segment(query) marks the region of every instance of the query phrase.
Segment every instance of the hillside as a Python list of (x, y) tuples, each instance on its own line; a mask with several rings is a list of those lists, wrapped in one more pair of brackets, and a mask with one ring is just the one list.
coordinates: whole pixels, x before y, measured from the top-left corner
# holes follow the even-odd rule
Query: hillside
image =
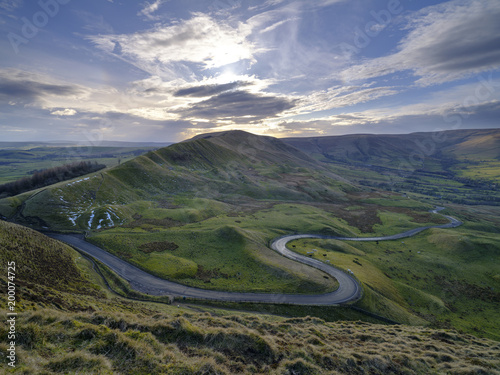
[(403, 192), (410, 192), (439, 198), (446, 202), (469, 204), (500, 205), (500, 195), (497, 188), (500, 178), (500, 129), (486, 129), (482, 130), (458, 130), (429, 133), (418, 133), (399, 135), (376, 135), (370, 134), (307, 138), (287, 138), (282, 140), (317, 160), (328, 165), (333, 172), (340, 174), (362, 185)]
[(460, 159), (474, 159), (478, 160), (491, 159), (500, 160), (500, 129), (489, 129), (479, 130), (456, 130), (431, 133), (419, 133), (391, 135), (360, 134), (352, 135), (299, 138), (282, 138), (283, 141), (316, 158), (322, 156), (323, 160), (361, 162), (375, 165), (386, 166), (403, 156), (408, 156), (413, 153), (422, 154), (430, 159), (443, 160), (443, 157), (450, 157), (454, 156)]
[[(29, 229), (0, 221), (0, 256), (3, 263), (14, 260), (18, 265), (30, 265), (20, 268), (17, 278), (16, 310), (19, 314), (16, 327), (17, 373), (55, 374), (62, 373), (111, 374), (256, 374), (442, 374), (500, 374), (500, 346), (498, 342), (462, 334), (452, 330), (436, 330), (418, 327), (394, 326), (343, 321), (327, 321), (317, 318), (289, 318), (273, 315), (231, 311), (183, 304), (176, 306), (129, 301), (110, 293), (87, 261), (70, 248)], [(0, 355), (4, 371), (10, 371), (6, 364), (7, 328), (3, 324), (0, 329)], [(6, 306), (6, 294), (0, 295), (1, 305)], [(0, 280), (5, 286), (6, 276), (2, 273)]]
[[(86, 233), (86, 240), (155, 276), (188, 286), (219, 291), (300, 294), (314, 295), (335, 290), (337, 282), (320, 271), (283, 257), (268, 247), (273, 238), (294, 233), (306, 233), (345, 237), (373, 237), (388, 236), (418, 228), (446, 223), (447, 219), (430, 211), (443, 201), (432, 196), (379, 190), (371, 186), (357, 186), (345, 180), (376, 182), (385, 176), (374, 168), (364, 169), (355, 164), (325, 163), (277, 139), (257, 136), (242, 132), (224, 132), (204, 135), (149, 153), (107, 170), (0, 201), (0, 213), (11, 220), (41, 229)], [(438, 328), (453, 328), (482, 337), (499, 339), (500, 331), (496, 301), (500, 287), (500, 261), (499, 212), (496, 206), (447, 205), (446, 214), (456, 217), (465, 223), (458, 228), (428, 230), (404, 241), (390, 241), (365, 243), (325, 241), (304, 241), (290, 244), (289, 249), (338, 267), (346, 272), (354, 271), (364, 290), (363, 300), (356, 302), (356, 307), (399, 323)], [(451, 184), (444, 176), (441, 180), (422, 173), (433, 192), (443, 188), (439, 183)], [(324, 317), (330, 309), (315, 309), (313, 315)], [(362, 312), (359, 319), (370, 320), (369, 316)]]
[[(133, 220), (129, 211), (122, 206), (143, 200), (162, 202), (172, 201), (181, 196), (219, 199), (224, 201), (265, 199), (270, 200), (320, 201), (332, 202), (345, 199), (345, 192), (356, 190), (352, 185), (297, 150), (274, 138), (256, 136), (242, 132), (228, 132), (217, 137), (203, 136), (151, 152), (98, 174), (69, 183), (57, 184), (45, 190), (21, 195), (14, 199), (0, 200), (0, 215), (20, 222), (57, 229), (78, 230), (109, 226)], [(23, 212), (15, 211), (23, 201)], [(107, 209), (107, 205), (120, 205), (115, 209)], [(40, 208), (50, 206), (50, 210)], [(97, 206), (97, 210), (90, 209)]]

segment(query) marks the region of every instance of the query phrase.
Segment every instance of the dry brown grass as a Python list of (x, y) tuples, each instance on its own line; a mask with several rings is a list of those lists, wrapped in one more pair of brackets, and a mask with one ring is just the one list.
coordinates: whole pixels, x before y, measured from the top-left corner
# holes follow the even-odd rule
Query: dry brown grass
[[(263, 316), (212, 316), (206, 313), (144, 315), (140, 314), (95, 312), (91, 313), (66, 313), (48, 309), (23, 314), (18, 323), (20, 360), (26, 373), (111, 373), (134, 374), (374, 374), (500, 374), (500, 343), (450, 331), (402, 326), (388, 326), (347, 322), (329, 323), (317, 318), (270, 319)], [(7, 332), (2, 327), (0, 338), (3, 343)], [(2, 343), (2, 356), (5, 351)]]

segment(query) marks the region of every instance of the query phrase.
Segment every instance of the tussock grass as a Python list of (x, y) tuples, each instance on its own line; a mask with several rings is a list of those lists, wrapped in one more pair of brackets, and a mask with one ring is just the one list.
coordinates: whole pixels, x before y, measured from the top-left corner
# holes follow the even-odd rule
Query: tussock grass
[[(201, 313), (190, 313), (180, 317), (162, 314), (148, 316), (125, 313), (116, 314), (103, 312), (85, 313), (63, 313), (48, 309), (39, 312), (25, 313), (20, 317), (18, 329), (25, 332), (26, 339), (18, 343), (24, 359), (22, 366), (27, 373), (71, 373), (176, 374), (262, 374), (266, 373), (279, 374), (408, 374), (475, 373), (500, 374), (500, 343), (450, 331), (423, 328), (346, 322), (328, 323), (320, 319), (302, 318), (270, 320), (265, 317), (241, 316), (216, 317)], [(36, 321), (37, 331), (31, 329)], [(0, 331), (1, 339), (6, 332)]]

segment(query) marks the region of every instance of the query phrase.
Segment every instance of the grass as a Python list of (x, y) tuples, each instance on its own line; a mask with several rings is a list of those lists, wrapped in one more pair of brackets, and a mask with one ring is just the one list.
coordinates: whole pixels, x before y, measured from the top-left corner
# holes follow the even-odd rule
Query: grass
[[(149, 202), (136, 202), (126, 208), (129, 213), (133, 212), (134, 221), (126, 225), (91, 234), (90, 241), (160, 277), (178, 281), (187, 285), (213, 289), (235, 291), (282, 291), (286, 293), (321, 293), (336, 287), (330, 281), (325, 279), (323, 274), (287, 260), (271, 251), (266, 246), (270, 240), (280, 235), (294, 232), (319, 233), (346, 236), (357, 236), (362, 234), (358, 228), (349, 225), (355, 214), (352, 209), (345, 212), (346, 220), (336, 217), (331, 211), (304, 204), (254, 203), (252, 207), (245, 207), (204, 199), (192, 199), (178, 198), (172, 203), (162, 205), (169, 208), (162, 208)], [(374, 233), (381, 234), (388, 228), (395, 233), (423, 225), (415, 222), (415, 218), (402, 213), (383, 210), (372, 216), (382, 224), (382, 231), (375, 225)], [(155, 243), (174, 243), (176, 249), (150, 252), (142, 250)], [(424, 224), (434, 224), (435, 216), (423, 214)], [(343, 208), (336, 207), (334, 212), (340, 212)], [(365, 213), (365, 207), (360, 211)]]
[[(136, 374), (215, 374), (316, 373), (429, 374), (452, 373), (457, 374), (500, 373), (500, 346), (498, 342), (449, 330), (347, 321), (362, 318), (361, 314), (348, 308), (287, 306), (267, 306), (251, 304), (240, 304), (231, 306), (248, 311), (223, 310), (226, 304), (171, 305), (126, 300), (103, 289), (102, 281), (93, 270), (90, 263), (69, 247), (26, 228), (0, 221), (0, 254), (3, 262), (14, 259), (18, 265), (24, 265), (17, 274), (16, 307), (19, 314), (16, 324), (17, 367), (13, 373), (51, 374), (63, 373)], [(356, 257), (363, 265), (362, 256), (371, 255), (371, 249), (358, 250), (350, 244), (334, 243), (333, 248), (343, 250), (337, 253)], [(0, 328), (0, 356), (6, 364), (7, 343), (7, 327), (3, 324)], [(6, 294), (1, 294), (0, 303), (6, 307)], [(114, 285), (122, 283), (118, 278), (111, 278)], [(2, 285), (6, 282), (4, 273), (0, 278)], [(399, 290), (402, 297), (408, 292)], [(429, 298), (418, 293), (425, 301)]]
[[(45, 309), (23, 314), (18, 321), (18, 330), (24, 334), (18, 340), (19, 365), (18, 372), (53, 374), (57, 373), (144, 374), (232, 374), (236, 373), (311, 374), (369, 373), (374, 374), (439, 374), (443, 373), (464, 374), (482, 373), (497, 374), (499, 369), (498, 354), (500, 349), (498, 343), (449, 331), (420, 328), (344, 322), (330, 323), (318, 318), (274, 318), (269, 320), (264, 316), (213, 316), (197, 313), (145, 315), (141, 314), (97, 312), (91, 313), (73, 313)], [(1, 328), (0, 335), (4, 343), (5, 330)], [(3, 356), (5, 346), (2, 342), (1, 347)]]
[[(172, 228), (168, 231), (148, 232), (141, 228), (134, 231), (118, 229), (101, 233), (91, 237), (91, 241), (121, 256), (154, 274), (164, 278), (176, 280), (187, 285), (211, 289), (254, 292), (261, 291), (282, 291), (286, 293), (300, 292), (304, 293), (319, 293), (334, 289), (337, 285), (330, 279), (326, 281), (321, 272), (316, 271), (305, 273), (303, 267), (290, 261), (275, 265), (258, 258), (263, 246), (253, 242), (251, 236), (240, 229), (230, 226), (218, 226), (193, 229), (188, 225), (179, 229)], [(159, 252), (143, 252), (141, 246), (159, 242), (169, 242), (179, 246), (173, 250), (166, 250)]]
[[(368, 310), (401, 322), (422, 324), (424, 319), (436, 327), (452, 327), (463, 331), (500, 340), (497, 305), (500, 287), (499, 248), (499, 235), (495, 233), (479, 233), (466, 226), (451, 230), (433, 229), (402, 241), (368, 242), (351, 242), (347, 244), (332, 240), (313, 240), (307, 239), (295, 241), (289, 244), (290, 248), (300, 253), (305, 253), (312, 248), (318, 249), (314, 256), (324, 261), (328, 260), (343, 269), (350, 268), (365, 286), (366, 297), (358, 304)], [(391, 309), (379, 304), (387, 300), (397, 305)]]

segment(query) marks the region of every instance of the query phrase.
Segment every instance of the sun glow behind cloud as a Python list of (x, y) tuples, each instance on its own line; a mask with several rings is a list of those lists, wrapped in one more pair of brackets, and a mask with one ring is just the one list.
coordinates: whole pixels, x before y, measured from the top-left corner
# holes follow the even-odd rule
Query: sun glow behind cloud
[[(471, 126), (492, 126), (495, 106), (500, 100), (497, 75), (500, 67), (500, 3), (495, 0), (478, 0), (428, 1), (429, 6), (401, 3), (402, 12), (385, 24), (372, 18), (387, 11), (386, 1), (361, 1), (365, 6), (353, 7), (349, 2), (333, 0), (303, 1), (279, 0), (253, 3), (246, 7), (240, 1), (222, 2), (216, 6), (177, 0), (156, 0), (139, 4), (104, 3), (101, 15), (85, 4), (67, 4), (75, 18), (73, 26), (61, 17), (51, 20), (52, 25), (23, 47), (27, 56), (4, 55), (0, 70), (0, 121), (7, 136), (14, 131), (46, 126), (46, 137), (52, 137), (68, 129), (103, 127), (111, 137), (141, 136), (143, 140), (150, 139), (179, 140), (188, 134), (231, 129), (248, 130), (259, 134), (286, 135), (336, 134), (340, 132), (397, 130), (404, 132), (450, 126), (443, 119), (445, 112), (461, 107), (471, 96), (476, 102), (464, 110), (482, 121)], [(7, 31), (19, 28), (16, 20), (39, 9), (32, 4), (30, 10), (19, 5), (9, 8), (10, 18), (5, 18), (6, 8), (0, 12)], [(368, 24), (373, 37), (355, 53), (346, 54), (341, 45), (348, 43), (354, 45), (359, 32), (365, 30)], [(482, 79), (489, 83), (475, 96)], [(12, 51), (5, 39), (0, 45), (5, 51)], [(82, 68), (86, 73), (72, 70), (71, 66)], [(51, 53), (41, 54), (43, 47)]]

